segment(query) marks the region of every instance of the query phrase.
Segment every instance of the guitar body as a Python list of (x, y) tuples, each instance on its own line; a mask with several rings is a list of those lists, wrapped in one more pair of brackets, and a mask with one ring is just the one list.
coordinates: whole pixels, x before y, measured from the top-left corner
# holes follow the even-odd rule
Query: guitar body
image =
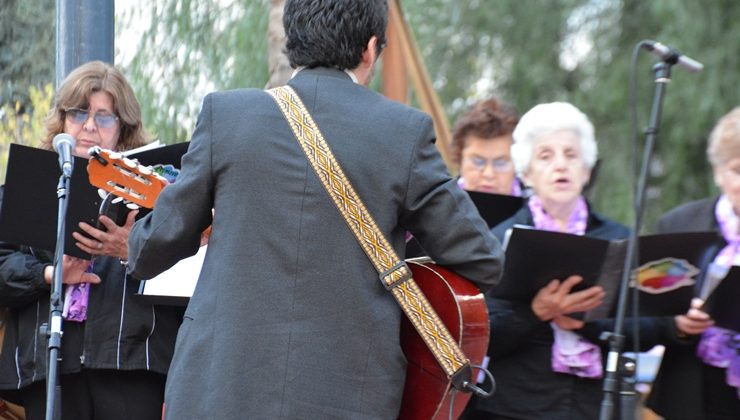
[[(454, 273), (430, 262), (421, 262), (407, 261), (415, 281), (452, 335), (472, 365), (481, 365), (487, 353), (489, 338), (489, 318), (484, 296), (475, 285)], [(401, 343), (408, 362), (404, 392), (399, 419), (447, 419), (449, 415), (451, 396), (454, 389), (436, 360), (410, 322), (404, 316), (401, 328)], [(455, 392), (452, 418), (456, 419), (460, 416), (471, 396), (469, 392)], [(479, 369), (473, 369), (473, 378), (477, 377)]]

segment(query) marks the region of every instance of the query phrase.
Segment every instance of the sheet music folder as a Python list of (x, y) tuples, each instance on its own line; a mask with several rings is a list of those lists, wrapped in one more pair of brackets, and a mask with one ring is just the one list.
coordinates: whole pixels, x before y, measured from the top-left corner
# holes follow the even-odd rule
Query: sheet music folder
[[(737, 298), (740, 294), (740, 266), (726, 267), (717, 265), (712, 262), (725, 242), (718, 232), (702, 232), (698, 233), (675, 234), (672, 240), (682, 252), (678, 260), (670, 260), (661, 264), (662, 259), (645, 261), (641, 267), (642, 276), (638, 277), (637, 284), (640, 291), (640, 313), (646, 315), (656, 315), (663, 316), (685, 314), (689, 309), (692, 298), (697, 297), (705, 301), (701, 309), (712, 317), (716, 326), (740, 332), (740, 307), (737, 303)], [(701, 271), (704, 276), (700, 289), (697, 284)]]
[(481, 216), (486, 222), (490, 229), (512, 216), (523, 206), (524, 198), (515, 196), (487, 193), (472, 191), (466, 191), (478, 210)]
[(618, 286), (623, 268), (627, 240), (607, 240), (558, 232), (545, 231), (522, 226), (514, 226), (508, 233), (504, 241), (505, 251), (504, 273), (501, 282), (490, 293), (492, 297), (529, 303), (540, 289), (554, 279), (563, 280), (572, 275), (580, 275), (584, 279), (573, 290), (581, 290), (597, 284), (601, 285), (606, 293), (604, 304), (582, 316), (573, 316), (587, 320), (606, 317), (618, 293)]
[[(61, 173), (58, 162), (58, 155), (52, 151), (15, 144), (10, 146), (4, 191), (0, 216), (0, 240), (9, 243), (34, 247), (54, 252), (56, 244), (57, 219), (58, 209), (57, 187)], [(88, 182), (87, 165), (88, 160), (74, 156), (74, 166), (68, 193), (68, 205), (65, 232), (65, 254), (87, 259), (91, 256), (80, 250), (75, 244), (72, 232), (79, 231), (78, 223), (82, 221), (95, 226), (97, 222), (99, 208), (102, 200), (96, 189)], [(181, 156), (186, 152), (189, 143), (179, 143), (132, 154), (129, 157), (145, 165), (162, 164), (170, 164), (179, 169)]]
[(152, 304), (178, 306), (187, 306), (196, 286), (198, 278), (200, 274), (207, 250), (208, 246), (206, 245), (199, 248), (198, 252), (194, 255), (178, 262), (174, 266), (155, 277), (145, 281), (141, 281), (139, 289), (137, 294), (137, 298)]
[[(603, 287), (606, 293), (603, 305), (585, 314), (585, 320), (603, 318), (613, 315), (626, 256), (627, 239), (608, 240), (515, 226), (505, 239), (506, 255), (502, 282), (490, 292), (490, 296), (530, 303), (538, 291), (553, 279), (563, 280), (573, 274), (581, 275), (584, 279), (574, 290), (580, 290), (597, 284)], [(700, 268), (705, 265), (717, 240), (717, 232), (690, 232), (639, 236), (638, 248), (641, 264), (657, 263), (657, 267), (664, 270), (661, 279), (673, 280), (676, 268), (695, 266), (696, 270), (684, 270), (687, 277), (685, 282), (664, 293), (647, 293), (640, 286), (640, 314), (645, 315), (667, 315), (685, 313), (694, 294), (693, 285)], [(634, 278), (640, 279), (637, 273)]]
[[(487, 193), (465, 190), (475, 205), (480, 215), (486, 222), (490, 229), (512, 216), (523, 206), (524, 198), (515, 196)], [(412, 238), (407, 242), (406, 251), (406, 257), (410, 258), (426, 256), (427, 252), (423, 248), (416, 239)]]
[(638, 274), (633, 279), (632, 286), (639, 289), (639, 311), (641, 315), (652, 316), (662, 316), (684, 314), (689, 309), (691, 299), (698, 295), (695, 284), (699, 280), (700, 272), (709, 266), (718, 249), (719, 236), (717, 232), (693, 232), (647, 235), (640, 237)]
[(740, 295), (740, 266), (732, 266), (728, 271), (725, 277), (710, 292), (704, 303), (702, 310), (709, 314), (715, 322), (715, 326), (732, 330), (736, 332), (740, 332), (740, 304), (736, 301)]

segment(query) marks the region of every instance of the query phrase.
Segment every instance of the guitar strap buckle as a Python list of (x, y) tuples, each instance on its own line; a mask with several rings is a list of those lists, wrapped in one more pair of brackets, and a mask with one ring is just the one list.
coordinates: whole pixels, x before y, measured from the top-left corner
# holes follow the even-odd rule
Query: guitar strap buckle
[(406, 281), (410, 279), (412, 275), (411, 270), (406, 262), (402, 260), (398, 262), (394, 266), (379, 274), (380, 281), (387, 290), (392, 290)]
[(408, 280), (412, 278), (412, 272), (405, 261), (401, 260), (391, 268), (383, 272), (378, 276), (381, 282), (387, 290), (391, 290)]

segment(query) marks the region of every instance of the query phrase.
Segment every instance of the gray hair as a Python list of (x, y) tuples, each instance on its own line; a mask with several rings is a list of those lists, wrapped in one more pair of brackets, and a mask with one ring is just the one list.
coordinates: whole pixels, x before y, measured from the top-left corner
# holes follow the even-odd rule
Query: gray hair
[(713, 167), (717, 167), (726, 163), (732, 159), (740, 156), (740, 106), (738, 106), (724, 116), (717, 122), (710, 135), (707, 150), (707, 156), (709, 161)]
[(530, 164), (535, 146), (541, 136), (563, 130), (570, 130), (576, 133), (580, 141), (580, 146), (584, 162), (588, 169), (592, 169), (596, 163), (597, 155), (597, 145), (594, 136), (594, 127), (586, 115), (570, 103), (562, 102), (538, 104), (522, 116), (513, 133), (513, 143), (511, 147), (511, 154), (517, 175), (521, 178), (528, 168)]

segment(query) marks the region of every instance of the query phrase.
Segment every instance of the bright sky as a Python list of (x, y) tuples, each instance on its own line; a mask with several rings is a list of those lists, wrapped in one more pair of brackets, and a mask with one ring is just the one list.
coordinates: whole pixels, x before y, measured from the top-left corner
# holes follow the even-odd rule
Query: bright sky
[[(114, 1), (115, 5), (115, 21), (119, 26), (124, 17), (136, 12), (139, 18), (127, 20), (133, 24), (126, 28), (125, 34), (121, 34), (121, 28), (117, 27), (115, 41), (116, 53), (115, 62), (120, 65), (127, 65), (133, 57), (135, 53), (136, 46), (141, 35), (150, 24), (150, 17), (148, 13), (149, 8), (148, 6), (149, 2), (145, 0), (126, 0), (122, 1)], [(146, 13), (142, 12), (146, 9)]]

